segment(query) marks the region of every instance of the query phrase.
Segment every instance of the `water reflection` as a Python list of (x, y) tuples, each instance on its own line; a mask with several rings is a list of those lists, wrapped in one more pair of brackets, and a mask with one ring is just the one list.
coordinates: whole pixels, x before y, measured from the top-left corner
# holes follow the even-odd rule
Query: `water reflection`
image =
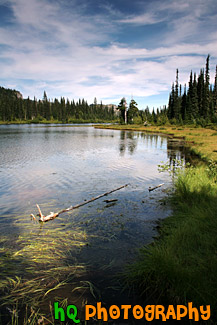
[(138, 132), (137, 135), (133, 132), (129, 131), (127, 132), (123, 130), (121, 131), (120, 132), (120, 143), (119, 147), (120, 155), (124, 156), (126, 149), (128, 149), (129, 154), (132, 155), (136, 149), (138, 140)]
[[(163, 183), (168, 187), (172, 182), (167, 174), (159, 174), (157, 165), (169, 158), (172, 162), (174, 158), (186, 158), (181, 143), (169, 142), (167, 138), (157, 135), (134, 132), (95, 129), (91, 127), (41, 126), (0, 126), (0, 195), (0, 238), (12, 246), (11, 265), (17, 264), (14, 256), (19, 248), (22, 255), (17, 263), (22, 266), (26, 258), (26, 265), (30, 268), (34, 268), (33, 257), (37, 248), (44, 248), (40, 244), (45, 243), (49, 253), (49, 245), (56, 247), (59, 255), (51, 254), (57, 260), (59, 267), (71, 266), (75, 261), (80, 264), (85, 264), (85, 270), (90, 269), (90, 274), (82, 274), (82, 281), (89, 281), (91, 276), (95, 286), (100, 287), (99, 281), (94, 278), (94, 274), (100, 274), (101, 280), (123, 269), (124, 265), (134, 258), (137, 248), (151, 241), (155, 233), (154, 222), (159, 218), (163, 218), (170, 213), (169, 207), (163, 209), (158, 200), (166, 195), (161, 189), (149, 193), (148, 188)], [(44, 214), (74, 205), (127, 183), (131, 184), (126, 188), (114, 193), (107, 198), (116, 200), (114, 205), (109, 205), (101, 199), (70, 213), (65, 214), (40, 228), (37, 223), (33, 224), (28, 215), (36, 212), (35, 203), (39, 203)], [(12, 274), (26, 276), (25, 269), (12, 267)], [(112, 287), (107, 278), (107, 284), (97, 289), (104, 290), (106, 298), (106, 287)], [(64, 299), (68, 287), (59, 293)], [(115, 292), (115, 299), (124, 299)], [(70, 290), (71, 300), (75, 299)], [(36, 271), (40, 273), (41, 264)]]

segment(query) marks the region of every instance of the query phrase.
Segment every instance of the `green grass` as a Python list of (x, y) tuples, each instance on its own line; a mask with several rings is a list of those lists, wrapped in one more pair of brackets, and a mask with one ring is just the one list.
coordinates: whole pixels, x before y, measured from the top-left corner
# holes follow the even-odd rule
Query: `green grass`
[(174, 214), (170, 217), (165, 219), (161, 224), (159, 237), (152, 244), (142, 248), (137, 262), (130, 267), (127, 277), (128, 283), (133, 284), (142, 295), (147, 295), (147, 299), (152, 295), (155, 302), (160, 300), (165, 303), (172, 304), (192, 302), (196, 305), (206, 305), (210, 304), (212, 313), (217, 309), (217, 298), (216, 294), (217, 286), (217, 175), (216, 166), (209, 168), (204, 167), (190, 168), (180, 173), (175, 182), (175, 190), (171, 197)]

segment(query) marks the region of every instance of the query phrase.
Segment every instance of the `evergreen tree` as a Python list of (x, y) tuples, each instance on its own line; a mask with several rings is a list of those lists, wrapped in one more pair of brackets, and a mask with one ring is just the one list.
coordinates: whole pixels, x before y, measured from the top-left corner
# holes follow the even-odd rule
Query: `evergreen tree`
[(173, 98), (174, 104), (173, 102), (174, 108), (173, 106), (174, 114), (174, 118), (178, 121), (180, 117), (181, 111), (181, 103), (179, 95), (179, 83), (178, 78), (179, 72), (177, 68), (176, 73), (176, 81), (174, 95), (174, 100)]
[(214, 114), (217, 114), (217, 64), (216, 66), (215, 80), (214, 82), (213, 97), (213, 106)]
[(28, 97), (26, 101), (25, 102), (26, 106), (25, 104), (26, 112), (26, 118), (27, 120), (31, 120), (32, 118), (32, 104), (29, 97)]
[(157, 116), (154, 110), (154, 107), (152, 111), (151, 118), (152, 122), (157, 123)]
[(181, 108), (181, 112), (182, 120), (185, 121), (186, 119), (187, 102), (186, 86), (186, 83), (184, 87), (184, 92), (182, 97)]
[(126, 125), (127, 121), (127, 103), (125, 98), (123, 97), (120, 102), (118, 106), (118, 108), (120, 111), (120, 121), (121, 123), (125, 123)]
[(198, 104), (198, 110), (199, 116), (202, 116), (203, 114), (203, 103), (204, 87), (204, 71), (205, 70), (201, 69), (200, 74), (198, 78), (197, 87)]
[(71, 107), (69, 99), (67, 99), (66, 104), (66, 110), (65, 108), (66, 112), (66, 119), (65, 119), (68, 124), (69, 117), (70, 115), (70, 111)]
[[(191, 70), (188, 90), (186, 94), (186, 85), (184, 89), (184, 95), (182, 92), (181, 85), (178, 84), (178, 69), (176, 75), (176, 82), (175, 87), (173, 83), (169, 99), (168, 107), (167, 111), (167, 115), (170, 120), (177, 118), (179, 110), (180, 109), (181, 114), (179, 119), (181, 119), (186, 122), (201, 122), (203, 126), (207, 122), (217, 120), (216, 114), (217, 100), (217, 84), (216, 76), (215, 77), (214, 87), (210, 86), (209, 63), (210, 55), (208, 55), (206, 61), (206, 68), (204, 74), (204, 69), (201, 69), (198, 78), (195, 72), (194, 74), (194, 78)], [(179, 85), (179, 94), (177, 97), (178, 89)], [(217, 67), (216, 69), (216, 74), (217, 76)]]
[(191, 70), (189, 82), (189, 86), (187, 94), (187, 98), (186, 113), (186, 120), (188, 121), (192, 121), (192, 105), (193, 89), (193, 77), (192, 72)]
[(209, 85), (210, 87), (209, 82), (210, 79), (209, 74), (209, 63), (210, 55), (208, 55), (206, 61), (205, 79), (204, 91), (203, 96), (203, 101), (202, 114), (204, 118), (208, 118), (209, 114)]
[(172, 85), (172, 90), (169, 97), (168, 112), (168, 117), (169, 119), (173, 119), (175, 115), (174, 112), (174, 105), (175, 97), (175, 93), (174, 82)]
[(197, 87), (196, 72), (194, 75), (194, 79), (193, 84), (191, 98), (191, 114), (193, 118), (198, 118), (198, 102)]
[(133, 123), (133, 121), (134, 117), (138, 117), (139, 115), (139, 111), (137, 105), (138, 105), (133, 98), (130, 103), (129, 108), (127, 112), (127, 123)]
[(60, 107), (62, 119), (61, 118), (62, 122), (64, 122), (65, 124), (66, 120), (66, 107), (65, 98), (63, 97), (61, 97), (60, 103)]
[(32, 108), (33, 106), (32, 114), (32, 118), (36, 118), (38, 115), (37, 101), (35, 97), (34, 98), (33, 103)]
[(43, 116), (47, 119), (45, 120), (49, 120), (51, 119), (51, 115), (50, 104), (48, 100), (46, 92), (44, 90), (43, 99), (43, 113), (42, 117)]

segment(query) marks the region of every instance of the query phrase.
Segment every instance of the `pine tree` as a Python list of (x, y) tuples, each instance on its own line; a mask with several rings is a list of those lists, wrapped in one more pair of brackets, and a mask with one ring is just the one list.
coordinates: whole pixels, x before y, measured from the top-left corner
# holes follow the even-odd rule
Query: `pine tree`
[(157, 121), (157, 116), (154, 110), (154, 108), (153, 108), (152, 112), (151, 116), (152, 114), (151, 120), (152, 118), (152, 122), (156, 123)]
[(139, 116), (139, 111), (137, 105), (138, 105), (134, 99), (132, 99), (130, 103), (129, 108), (127, 112), (127, 123), (133, 123), (134, 116), (135, 117)]
[(192, 70), (190, 74), (189, 86), (187, 94), (187, 98), (186, 113), (186, 119), (187, 121), (191, 121), (192, 119), (192, 104), (193, 88), (193, 79)]
[(174, 82), (172, 85), (172, 90), (170, 94), (168, 108), (168, 117), (169, 119), (173, 119), (175, 115), (174, 112), (174, 107), (175, 95), (175, 91)]
[(60, 104), (61, 104), (60, 108), (62, 115), (61, 113), (62, 117), (62, 122), (66, 122), (66, 108), (65, 99), (66, 98), (62, 97), (61, 98)]
[(27, 120), (31, 120), (32, 118), (32, 104), (29, 97), (28, 97), (26, 101), (25, 100), (26, 104), (26, 118)]
[(184, 93), (182, 97), (181, 108), (181, 112), (182, 120), (185, 121), (186, 119), (187, 102), (186, 86), (186, 85), (185, 83), (184, 89)]
[(69, 99), (67, 97), (66, 104), (66, 108), (65, 109), (66, 113), (65, 120), (67, 124), (70, 116), (70, 109), (71, 107)]
[(174, 96), (174, 117), (178, 122), (181, 112), (181, 103), (179, 95), (179, 83), (178, 78), (179, 72), (177, 68), (176, 73), (176, 80)]
[(118, 108), (120, 111), (120, 121), (121, 123), (125, 123), (126, 125), (127, 121), (127, 103), (125, 98), (123, 97), (120, 102), (118, 106)]
[(209, 84), (210, 77), (209, 76), (209, 63), (210, 55), (208, 55), (206, 61), (205, 81), (203, 97), (203, 101), (202, 114), (204, 118), (208, 118), (209, 116)]
[(193, 118), (198, 118), (198, 102), (197, 87), (196, 72), (194, 75), (194, 79), (193, 84), (191, 98), (191, 113)]
[(198, 103), (198, 110), (199, 116), (202, 116), (203, 114), (203, 103), (204, 87), (204, 69), (201, 69), (200, 74), (198, 78), (197, 87)]
[(33, 104), (32, 117), (35, 118), (38, 116), (38, 110), (36, 97), (34, 97)]
[(50, 104), (48, 100), (46, 92), (44, 90), (43, 99), (43, 110), (44, 112), (43, 117), (44, 117), (48, 120), (52, 119), (51, 118)]
[(213, 102), (214, 114), (217, 114), (217, 64), (216, 66), (216, 71), (214, 84), (213, 95)]

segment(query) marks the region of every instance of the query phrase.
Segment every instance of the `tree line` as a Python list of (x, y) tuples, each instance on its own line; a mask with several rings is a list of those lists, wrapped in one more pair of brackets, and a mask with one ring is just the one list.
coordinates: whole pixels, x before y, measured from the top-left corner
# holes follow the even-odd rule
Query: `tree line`
[(105, 121), (112, 121), (117, 119), (114, 106), (107, 106), (102, 104), (102, 102), (98, 105), (95, 97), (94, 103), (89, 105), (84, 99), (80, 99), (76, 102), (62, 97), (60, 100), (56, 99), (53, 101), (49, 100), (45, 91), (44, 92), (42, 101), (35, 98), (32, 100), (28, 97), (27, 99), (23, 99), (21, 94), (17, 91), (0, 87), (0, 121), (6, 122), (15, 121), (30, 121), (34, 123), (45, 121), (59, 121), (64, 123), (73, 122), (83, 122), (88, 121), (92, 122)]
[(122, 98), (119, 104), (118, 108), (120, 111), (120, 123), (124, 124), (137, 123), (135, 124), (152, 123), (160, 125), (168, 123), (175, 124), (198, 124), (204, 126), (210, 123), (217, 123), (217, 65), (216, 70), (214, 85), (210, 84), (210, 70), (209, 65), (210, 55), (208, 55), (206, 61), (206, 68), (200, 70), (200, 74), (198, 76), (191, 71), (189, 79), (188, 90), (186, 85), (182, 86), (179, 82), (179, 72), (177, 68), (176, 73), (176, 82), (172, 84), (172, 89), (169, 98), (169, 102), (167, 108), (165, 105), (162, 110), (161, 108), (150, 112), (149, 106), (144, 110), (139, 110), (137, 107), (137, 103), (132, 98), (128, 109), (127, 103), (125, 98)]
[(156, 123), (160, 125), (165, 123), (168, 122), (167, 111), (166, 105), (161, 109), (157, 108), (156, 112), (153, 108), (152, 113), (150, 110), (148, 106), (143, 110), (139, 110), (137, 106), (138, 105), (134, 99), (132, 98), (130, 102), (128, 107), (125, 97), (123, 97), (120, 102), (118, 106), (118, 109), (120, 113), (119, 117), (120, 119), (120, 123), (123, 124), (145, 124), (145, 125), (149, 123), (156, 124)]
[(184, 88), (179, 82), (179, 72), (177, 68), (176, 73), (176, 81), (172, 85), (172, 89), (169, 98), (169, 102), (167, 107), (159, 108), (151, 112), (148, 106), (142, 110), (138, 109), (136, 101), (132, 98), (128, 107), (125, 97), (122, 98), (117, 108), (111, 105), (98, 104), (95, 97), (94, 103), (89, 105), (84, 99), (77, 101), (79, 102), (71, 101), (63, 97), (59, 100), (50, 101), (45, 91), (42, 100), (32, 100), (28, 97), (27, 99), (23, 99), (21, 94), (17, 91), (0, 87), (0, 121), (8, 122), (13, 121), (30, 121), (34, 123), (45, 121), (59, 121), (64, 123), (73, 122), (82, 122), (115, 121), (119, 117), (121, 124), (146, 124), (151, 123), (160, 125), (168, 123), (175, 124), (197, 124), (204, 126), (210, 123), (217, 123), (217, 65), (216, 70), (214, 85), (210, 84), (210, 70), (209, 65), (210, 55), (207, 55), (205, 70), (201, 68), (199, 76), (191, 71), (188, 86), (184, 85)]
[(179, 72), (177, 68), (176, 75), (176, 82), (172, 84), (172, 89), (170, 94), (167, 115), (170, 121), (174, 122), (195, 123), (195, 122), (201, 124), (212, 122), (217, 122), (217, 115), (216, 117), (217, 109), (217, 65), (216, 69), (214, 85), (210, 84), (210, 70), (209, 65), (210, 55), (208, 55), (206, 60), (206, 64), (205, 71), (201, 68), (200, 73), (197, 77), (196, 73), (190, 73), (188, 88), (184, 84), (184, 90), (182, 93), (182, 86), (179, 82)]

